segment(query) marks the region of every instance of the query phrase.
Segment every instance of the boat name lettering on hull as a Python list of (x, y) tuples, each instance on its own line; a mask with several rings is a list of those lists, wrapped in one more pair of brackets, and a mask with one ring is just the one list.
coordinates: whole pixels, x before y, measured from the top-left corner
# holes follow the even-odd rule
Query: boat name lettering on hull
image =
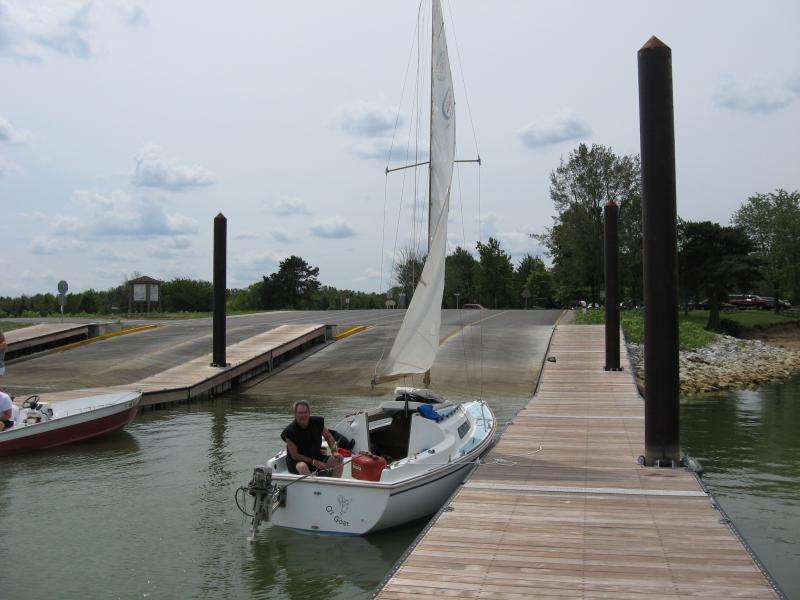
[(339, 509), (337, 512), (332, 505), (327, 505), (325, 511), (332, 516), (334, 522), (338, 524), (346, 527), (350, 525), (350, 522), (341, 517), (349, 510), (350, 503), (352, 502), (352, 498), (347, 498), (341, 495), (337, 498), (339, 505)]

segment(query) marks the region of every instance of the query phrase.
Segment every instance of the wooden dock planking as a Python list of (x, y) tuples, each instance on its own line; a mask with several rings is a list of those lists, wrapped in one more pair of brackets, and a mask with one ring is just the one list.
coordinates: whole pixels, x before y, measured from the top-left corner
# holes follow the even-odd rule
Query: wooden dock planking
[(557, 362), (546, 362), (537, 393), (513, 421), (483, 463), (452, 500), (448, 511), (443, 511), (377, 594), (381, 600), (450, 598), (511, 599), (534, 598), (686, 598), (690, 597), (777, 598), (777, 594), (728, 524), (720, 523), (720, 515), (692, 473), (683, 469), (653, 469), (636, 464), (644, 448), (644, 404), (636, 390), (627, 356), (621, 343), (622, 372), (604, 372), (604, 330), (602, 326), (558, 326), (548, 352)]
[(55, 402), (90, 395), (97, 395), (120, 391), (141, 391), (144, 395), (141, 403), (145, 406), (192, 399), (210, 392), (228, 387), (235, 378), (246, 378), (251, 374), (273, 369), (274, 361), (282, 359), (286, 354), (299, 347), (325, 336), (326, 326), (317, 324), (290, 324), (281, 326), (226, 347), (226, 359), (230, 364), (226, 368), (212, 367), (212, 352), (134, 383), (108, 387), (83, 389), (41, 394), (42, 401)]

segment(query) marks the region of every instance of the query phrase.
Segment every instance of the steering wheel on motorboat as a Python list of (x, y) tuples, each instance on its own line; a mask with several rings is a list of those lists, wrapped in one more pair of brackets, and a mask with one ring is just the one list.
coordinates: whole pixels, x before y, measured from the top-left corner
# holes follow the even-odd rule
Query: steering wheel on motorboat
[(24, 400), (22, 404), (22, 408), (35, 409), (38, 405), (40, 398), (38, 395), (32, 395)]

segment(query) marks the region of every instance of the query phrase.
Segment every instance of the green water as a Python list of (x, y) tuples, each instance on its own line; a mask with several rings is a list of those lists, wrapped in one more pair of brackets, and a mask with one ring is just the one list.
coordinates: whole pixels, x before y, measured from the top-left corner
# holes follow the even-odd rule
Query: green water
[[(21, 457), (0, 458), (0, 564), (5, 574), (0, 578), (0, 598), (12, 600), (51, 598), (109, 599), (162, 598), (366, 599), (426, 524), (421, 522), (363, 538), (320, 536), (264, 526), (253, 543), (247, 540), (249, 522), (234, 505), (234, 490), (249, 481), (253, 467), (283, 448), (278, 434), (291, 419), (292, 397), (277, 398), (245, 392), (211, 401), (142, 413), (126, 430), (90, 441)], [(314, 400), (314, 413), (324, 415), (328, 424), (375, 403), (375, 398), (337, 398)], [(522, 402), (508, 401), (496, 408), (500, 422), (514, 416)]]
[(783, 383), (765, 386), (758, 389), (687, 398), (681, 402), (681, 426), (682, 446), (689, 455), (699, 458), (706, 470), (704, 478), (706, 485), (787, 596), (791, 598), (800, 599), (800, 451), (800, 376)]
[[(49, 598), (114, 599), (154, 598), (366, 599), (424, 526), (424, 522), (364, 538), (325, 537), (266, 527), (254, 542), (247, 541), (248, 520), (237, 510), (233, 500), (234, 489), (248, 482), (253, 466), (280, 449), (279, 432), (290, 419), (292, 399), (243, 393), (210, 401), (143, 413), (125, 431), (95, 440), (29, 456), (0, 459), (0, 564), (3, 570), (0, 597), (8, 600)], [(782, 385), (712, 397), (685, 399), (682, 403), (683, 446), (707, 468), (706, 483), (789, 596), (800, 599), (796, 564), (800, 564), (800, 378)], [(330, 423), (351, 412), (375, 404), (372, 398), (334, 398), (314, 400), (314, 410)], [(492, 402), (500, 424), (512, 418), (521, 405), (519, 401)]]

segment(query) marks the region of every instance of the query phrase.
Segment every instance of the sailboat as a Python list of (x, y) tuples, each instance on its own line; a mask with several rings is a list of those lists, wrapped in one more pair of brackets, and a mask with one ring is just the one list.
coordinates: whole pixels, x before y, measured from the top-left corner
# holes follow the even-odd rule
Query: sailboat
[[(264, 520), (279, 526), (308, 531), (348, 535), (362, 535), (406, 523), (436, 513), (471, 472), (481, 455), (489, 449), (496, 431), (496, 418), (483, 399), (454, 403), (426, 388), (397, 387), (393, 397), (373, 409), (349, 415), (331, 428), (350, 442), (341, 477), (293, 474), (288, 471), (285, 450), (255, 469), (250, 484), (238, 490), (253, 496), (252, 536)], [(439, 345), (450, 190), (455, 159), (455, 105), (452, 80), (440, 0), (432, 0), (432, 27), (428, 254), (410, 304), (387, 359), (379, 363), (373, 383), (379, 383), (422, 374), (427, 385)]]

